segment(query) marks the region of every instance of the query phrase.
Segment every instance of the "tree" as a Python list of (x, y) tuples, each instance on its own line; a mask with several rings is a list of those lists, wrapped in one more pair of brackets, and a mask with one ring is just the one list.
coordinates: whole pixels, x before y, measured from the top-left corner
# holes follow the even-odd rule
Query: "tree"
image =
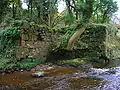
[(57, 1), (59, 0), (25, 0), (24, 2), (27, 4), (28, 8), (28, 10), (30, 21), (34, 21), (36, 23), (40, 24), (44, 25), (43, 24), (48, 26), (51, 27), (52, 27), (56, 24), (53, 24), (53, 21), (57, 20), (55, 14), (56, 16), (58, 12), (57, 9)]
[[(81, 5), (83, 5), (82, 10), (80, 13), (81, 13), (82, 18), (79, 22), (79, 23), (75, 29), (76, 31), (75, 32), (71, 37), (68, 42), (67, 49), (68, 50), (72, 50), (76, 41), (84, 31), (89, 24), (89, 22), (93, 12), (93, 4), (94, 0), (81, 0)], [(66, 0), (66, 1), (69, 5), (68, 6), (68, 10), (70, 10), (70, 6), (72, 8), (76, 8), (70, 4), (71, 0)]]
[(0, 23), (1, 23), (4, 16), (7, 10), (8, 4), (8, 0), (0, 0)]
[[(12, 6), (12, 18), (14, 18), (15, 20), (16, 16), (19, 16), (20, 19), (20, 15), (22, 15), (20, 13), (21, 12), (22, 6), (21, 6), (21, 0), (9, 0), (9, 7), (11, 5)], [(18, 17), (17, 17), (18, 18)]]
[(117, 3), (116, 1), (110, 0), (96, 0), (94, 4), (94, 16), (93, 16), (96, 22), (99, 23), (103, 23), (111, 21), (110, 20), (110, 18), (113, 14), (114, 13), (118, 10)]
[(55, 16), (57, 13), (57, 0), (36, 0), (35, 2), (34, 0), (34, 5), (37, 11), (37, 16), (39, 19), (39, 23), (43, 24), (41, 23), (43, 23), (47, 25), (48, 26), (52, 26), (52, 25), (53, 22), (51, 22), (55, 20), (53, 20)]
[(104, 23), (110, 20), (110, 16), (112, 16), (112, 14), (116, 12), (118, 8), (117, 5), (117, 3), (115, 1), (111, 0), (65, 0), (66, 4), (69, 14), (73, 14), (76, 18), (77, 22), (78, 20), (79, 22), (76, 28), (75, 29), (76, 31), (71, 37), (68, 41), (67, 48), (68, 50), (72, 50), (76, 41), (84, 31), (89, 24), (91, 18), (92, 21), (92, 17), (94, 21), (97, 17), (97, 24), (99, 20), (100, 23)]

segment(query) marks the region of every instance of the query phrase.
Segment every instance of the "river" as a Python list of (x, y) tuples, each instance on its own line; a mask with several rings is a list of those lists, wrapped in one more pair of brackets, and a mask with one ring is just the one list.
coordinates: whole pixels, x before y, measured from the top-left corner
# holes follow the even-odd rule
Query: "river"
[[(50, 70), (44, 71), (49, 73), (43, 77), (36, 78), (31, 76), (31, 72), (32, 73), (34, 72), (27, 71), (19, 72), (15, 72), (10, 74), (0, 75), (0, 90), (120, 90), (120, 72), (119, 59), (116, 59), (118, 60), (112, 62), (107, 65), (100, 66), (100, 65), (95, 64), (94, 67), (88, 69), (84, 68), (65, 68), (57, 68)], [(100, 67), (95, 67), (98, 66)]]

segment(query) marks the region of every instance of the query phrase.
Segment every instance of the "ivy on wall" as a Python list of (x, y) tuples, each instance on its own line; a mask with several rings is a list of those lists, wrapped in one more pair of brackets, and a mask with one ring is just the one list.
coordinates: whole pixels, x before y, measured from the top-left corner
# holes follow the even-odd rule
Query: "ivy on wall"
[(6, 57), (12, 57), (10, 58), (15, 57), (15, 50), (19, 44), (20, 40), (20, 26), (25, 22), (20, 20), (14, 20), (16, 21), (12, 21), (9, 26), (5, 28), (1, 28), (0, 33), (0, 55)]

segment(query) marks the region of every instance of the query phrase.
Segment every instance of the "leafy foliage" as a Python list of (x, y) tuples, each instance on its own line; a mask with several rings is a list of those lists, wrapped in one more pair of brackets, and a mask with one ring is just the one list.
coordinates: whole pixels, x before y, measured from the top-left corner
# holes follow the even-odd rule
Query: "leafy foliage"
[(107, 23), (105, 22), (109, 23), (110, 19), (110, 18), (113, 14), (114, 13), (118, 10), (117, 3), (116, 1), (110, 0), (96, 0), (94, 3), (94, 11), (93, 18), (94, 20), (93, 21), (97, 23)]
[[(9, 57), (12, 55), (14, 51), (16, 45), (18, 44), (17, 41), (19, 39), (20, 31), (19, 32), (18, 28), (14, 27), (15, 28), (11, 27), (10, 28), (6, 28), (5, 31), (4, 29), (0, 36), (1, 38), (0, 42), (1, 46), (0, 44), (0, 50), (2, 54), (7, 55), (7, 57)], [(9, 55), (10, 55), (10, 56), (9, 56)]]
[(75, 30), (75, 25), (71, 26), (73, 27), (68, 27), (62, 28), (60, 32), (65, 34), (61, 37), (60, 42), (60, 47), (58, 48), (63, 49), (65, 49), (67, 46), (68, 41), (70, 37), (74, 34)]
[(20, 21), (18, 20), (16, 21), (12, 21), (9, 27), (3, 28), (1, 29), (0, 34), (0, 54), (1, 54), (6, 57), (12, 57), (10, 58), (15, 57), (15, 51), (18, 45), (19, 45), (20, 39), (20, 25), (22, 25), (24, 21)]
[(69, 13), (65, 14), (63, 18), (64, 18), (65, 25), (72, 25), (70, 24), (74, 23), (75, 19), (76, 20), (74, 15), (72, 13)]
[(45, 62), (45, 58), (40, 58), (42, 59), (36, 58), (31, 58), (25, 59), (21, 61), (14, 62), (14, 60), (12, 59), (5, 58), (1, 58), (0, 61), (0, 69), (5, 69), (3, 70), (12, 69), (19, 69), (32, 68), (41, 63)]
[(4, 17), (2, 17), (6, 15), (5, 14), (7, 10), (8, 4), (8, 0), (0, 0), (0, 23), (1, 23)]

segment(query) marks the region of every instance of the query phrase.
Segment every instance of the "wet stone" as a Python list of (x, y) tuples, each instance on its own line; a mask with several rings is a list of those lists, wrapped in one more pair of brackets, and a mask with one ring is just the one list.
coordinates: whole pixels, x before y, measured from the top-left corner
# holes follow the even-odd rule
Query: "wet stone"
[(20, 86), (10, 85), (0, 85), (0, 90), (22, 90), (22, 88), (18, 87)]
[(44, 77), (45, 76), (45, 72), (37, 72), (30, 74), (34, 77)]

